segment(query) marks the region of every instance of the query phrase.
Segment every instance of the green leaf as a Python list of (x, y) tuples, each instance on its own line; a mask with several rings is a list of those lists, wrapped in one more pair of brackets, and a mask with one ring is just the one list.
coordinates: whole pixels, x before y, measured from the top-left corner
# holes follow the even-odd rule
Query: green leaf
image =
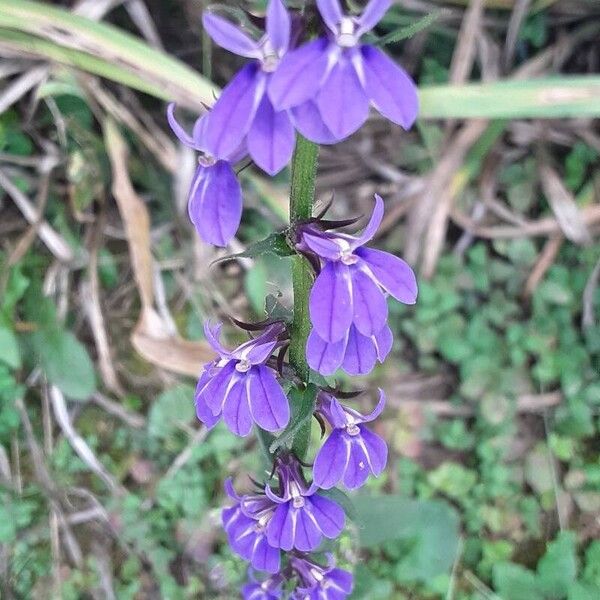
[[(289, 393), (289, 397), (291, 408), (291, 417), (289, 425), (286, 429), (271, 445), (269, 451), (274, 454), (279, 448), (286, 446), (290, 447), (294, 446), (299, 456), (304, 456), (306, 452), (306, 446), (309, 441), (309, 436), (306, 432), (306, 426), (310, 424), (315, 406), (315, 401), (318, 390), (315, 385), (310, 384), (303, 390), (294, 387)], [(299, 438), (300, 446), (296, 446), (296, 436)]]
[(84, 345), (80, 343), (71, 332), (50, 326), (30, 335), (30, 340), (40, 365), (49, 381), (56, 386), (69, 398), (73, 400), (86, 400), (96, 391), (96, 378), (93, 364)]
[(152, 437), (163, 439), (167, 438), (190, 423), (194, 415), (194, 388), (187, 384), (181, 384), (166, 390), (155, 399), (150, 410), (148, 421), (148, 434)]
[(448, 12), (448, 11), (442, 9), (425, 16), (418, 20), (414, 23), (406, 27), (400, 28), (387, 34), (379, 39), (376, 43), (377, 46), (384, 46), (390, 44), (412, 37), (418, 33), (428, 28), (444, 14)]
[(267, 268), (263, 261), (257, 261), (252, 268), (247, 271), (244, 280), (244, 285), (246, 294), (254, 311), (258, 314), (262, 313), (267, 286)]
[(411, 543), (410, 547), (398, 566), (397, 574), (403, 581), (426, 581), (449, 570), (455, 561), (459, 540), (459, 519), (455, 510), (443, 501), (419, 501), (400, 496), (375, 496), (359, 495), (354, 500), (360, 531), (361, 546), (368, 548), (376, 546), (388, 541), (399, 540)]
[(6, 326), (0, 323), (0, 361), (4, 362), (13, 369), (17, 369), (21, 367), (21, 358), (17, 339), (12, 330)]
[(571, 585), (575, 580), (577, 572), (576, 547), (576, 534), (567, 530), (559, 533), (555, 541), (549, 543), (546, 553), (539, 562), (537, 566), (539, 587), (547, 598), (558, 599), (566, 596)]
[(230, 255), (225, 256), (213, 261), (212, 265), (214, 265), (239, 258), (256, 258), (268, 254), (274, 255), (280, 257), (294, 256), (295, 252), (289, 245), (285, 233), (273, 233), (264, 239), (249, 245), (245, 251)]
[(494, 566), (493, 571), (493, 579), (496, 590), (503, 599), (518, 600), (544, 600), (544, 596), (538, 586), (538, 582), (535, 573), (519, 565), (511, 563), (499, 563)]

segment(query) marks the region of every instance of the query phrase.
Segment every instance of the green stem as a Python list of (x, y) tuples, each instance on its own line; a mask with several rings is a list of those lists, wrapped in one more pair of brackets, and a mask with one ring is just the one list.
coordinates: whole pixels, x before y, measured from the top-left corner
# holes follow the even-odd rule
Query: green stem
[[(308, 383), (310, 370), (306, 360), (305, 351), (306, 343), (310, 330), (310, 323), (308, 307), (309, 295), (313, 280), (313, 274), (309, 264), (305, 258), (300, 255), (293, 257), (292, 273), (294, 300), (293, 311), (294, 315), (291, 333), (290, 352), (290, 363), (304, 383)], [(308, 219), (312, 216), (317, 168), (318, 146), (299, 135), (292, 162), (292, 168), (290, 202), (290, 222), (292, 226), (300, 221)]]
[[(309, 383), (310, 369), (306, 359), (306, 343), (311, 329), (309, 314), (309, 296), (314, 277), (312, 270), (308, 262), (303, 256), (297, 255), (292, 258), (292, 274), (294, 299), (289, 356), (291, 365), (305, 386)], [(314, 201), (319, 146), (299, 135), (292, 162), (290, 201), (290, 222), (292, 226), (311, 217)], [(311, 426), (310, 421), (295, 434), (292, 448), (299, 458), (304, 458), (310, 442)], [(303, 407), (291, 405), (293, 414), (297, 414)]]

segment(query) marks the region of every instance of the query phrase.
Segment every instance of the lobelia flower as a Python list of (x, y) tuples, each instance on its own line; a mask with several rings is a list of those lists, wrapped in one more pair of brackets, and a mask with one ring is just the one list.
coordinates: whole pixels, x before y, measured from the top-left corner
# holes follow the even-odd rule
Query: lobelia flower
[(363, 415), (357, 411), (342, 404), (330, 394), (321, 391), (319, 395), (317, 412), (328, 422), (332, 429), (330, 434), (316, 456), (313, 469), (314, 483), (325, 490), (331, 488), (341, 481), (347, 489), (356, 489), (364, 484), (369, 474), (379, 476), (385, 468), (387, 460), (387, 446), (381, 438), (367, 429), (364, 424), (377, 418), (384, 408), (386, 395), (380, 389), (380, 399), (375, 409), (368, 415)]
[(387, 324), (388, 309), (385, 292), (404, 304), (415, 304), (418, 291), (415, 275), (407, 263), (398, 257), (383, 251), (364, 247), (374, 236), (382, 220), (384, 211), (382, 199), (376, 194), (374, 211), (369, 222), (361, 235), (357, 237), (337, 232), (323, 231), (318, 227), (318, 222), (300, 226), (297, 250), (317, 258), (322, 266), (311, 291), (309, 303), (310, 316), (313, 327), (307, 346), (307, 359), (312, 368), (329, 375), (341, 364), (351, 373), (365, 373), (371, 369), (376, 359), (383, 360), (391, 348), (392, 336)]
[(340, 568), (336, 568), (333, 556), (328, 555), (328, 565), (323, 567), (306, 556), (293, 556), (290, 560), (290, 564), (298, 576), (300, 583), (292, 595), (292, 600), (343, 600), (349, 596), (353, 589), (353, 578), (352, 574)]
[(282, 597), (281, 587), (285, 580), (285, 578), (280, 574), (276, 574), (261, 582), (256, 579), (252, 573), (249, 573), (249, 582), (242, 589), (242, 596), (243, 600), (280, 600)]
[(287, 54), (281, 61), (280, 66), (269, 85), (269, 94), (276, 109), (282, 110), (304, 105), (304, 112), (312, 114), (318, 113), (332, 136), (338, 141), (355, 132), (367, 120), (370, 104), (374, 106), (383, 116), (406, 129), (412, 127), (418, 112), (418, 100), (416, 87), (409, 75), (383, 52), (374, 46), (360, 43), (361, 37), (376, 26), (391, 5), (391, 0), (370, 0), (362, 14), (357, 17), (343, 14), (339, 0), (317, 0), (318, 9), (329, 31), (329, 35), (309, 42)]
[(340, 367), (352, 376), (369, 374), (377, 361), (382, 363), (390, 352), (393, 342), (393, 336), (390, 328), (386, 325), (376, 334), (369, 336), (362, 335), (352, 323), (344, 338), (336, 342), (325, 342), (313, 328), (310, 333), (307, 342), (306, 352), (309, 365), (312, 369), (326, 376), (333, 375)]
[(270, 545), (288, 551), (294, 549), (302, 551), (311, 551), (317, 548), (324, 537), (334, 539), (341, 533), (345, 524), (344, 510), (335, 502), (317, 493), (317, 486), (313, 484), (309, 486), (304, 479), (298, 461), (291, 454), (277, 459), (277, 471), (279, 482), (278, 495), (267, 485), (265, 489), (266, 496), (278, 505), (267, 526), (267, 540)]
[(227, 154), (235, 150), (242, 139), (246, 138), (248, 152), (258, 166), (271, 175), (277, 174), (291, 159), (295, 141), (295, 132), (288, 110), (275, 110), (266, 91), (272, 75), (277, 69), (281, 59), (289, 48), (291, 23), (290, 16), (281, 0), (269, 0), (266, 17), (266, 33), (259, 41), (254, 40), (243, 31), (225, 19), (209, 12), (203, 14), (203, 26), (215, 43), (233, 53), (255, 60), (242, 68), (223, 90), (212, 110), (206, 131), (207, 141), (220, 153)]
[(208, 122), (210, 118), (208, 114), (198, 118), (194, 126), (192, 135), (188, 134), (174, 116), (175, 104), (170, 104), (167, 111), (168, 121), (173, 132), (183, 144), (199, 152), (198, 164), (190, 188), (188, 203), (188, 214), (198, 233), (205, 242), (219, 246), (225, 246), (235, 234), (239, 226), (242, 213), (242, 190), (232, 166), (246, 155), (245, 148), (239, 144), (227, 152), (220, 151), (207, 139), (206, 132)]
[(227, 495), (237, 503), (230, 507), (222, 510), (222, 522), (228, 538), (229, 544), (233, 551), (249, 562), (255, 569), (272, 573), (278, 573), (280, 566), (280, 551), (267, 543), (266, 527), (272, 517), (277, 505), (263, 494), (240, 496), (235, 492), (231, 480), (225, 481), (225, 488)]
[(266, 431), (277, 431), (282, 429), (289, 423), (290, 413), (288, 400), (273, 371), (266, 363), (273, 352), (282, 342), (278, 339), (285, 331), (284, 324), (278, 323), (269, 326), (260, 336), (245, 343), (232, 351), (226, 349), (219, 343), (220, 324), (213, 331), (207, 322), (204, 328), (206, 339), (219, 356), (214, 362), (206, 365), (197, 385), (195, 399), (197, 417), (210, 429), (222, 417), (229, 429), (235, 434), (242, 437), (249, 434), (254, 423)]

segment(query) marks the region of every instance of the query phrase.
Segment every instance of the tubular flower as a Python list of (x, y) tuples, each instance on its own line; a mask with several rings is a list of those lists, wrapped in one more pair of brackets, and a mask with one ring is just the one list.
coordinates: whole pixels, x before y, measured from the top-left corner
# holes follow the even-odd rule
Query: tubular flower
[(278, 338), (284, 333), (284, 326), (278, 322), (265, 330), (260, 336), (245, 343), (232, 351), (225, 349), (219, 342), (220, 325), (213, 330), (209, 325), (205, 324), (206, 339), (219, 356), (214, 362), (206, 365), (198, 383), (195, 397), (197, 417), (208, 427), (213, 427), (222, 416), (229, 429), (238, 436), (245, 436), (249, 434), (254, 423), (266, 431), (277, 431), (282, 429), (288, 424), (290, 415), (288, 400), (273, 371), (266, 363), (275, 349), (282, 344)]
[[(328, 36), (311, 41), (288, 53), (283, 59), (269, 86), (269, 94), (274, 105), (279, 111), (307, 104), (310, 108), (304, 107), (300, 114), (295, 114), (298, 129), (302, 132), (304, 120), (311, 121), (311, 114), (319, 113), (332, 138), (338, 141), (355, 132), (367, 120), (370, 104), (388, 119), (406, 129), (412, 127), (418, 112), (418, 98), (415, 84), (406, 72), (397, 65), (383, 52), (375, 46), (361, 43), (361, 37), (375, 27), (390, 7), (392, 0), (370, 0), (362, 14), (356, 17), (344, 14), (338, 0), (317, 0), (318, 9), (328, 29)], [(312, 141), (323, 143), (319, 138)]]
[(237, 503), (230, 507), (222, 510), (222, 522), (228, 538), (229, 544), (233, 551), (249, 562), (255, 569), (272, 573), (278, 573), (280, 566), (280, 550), (267, 544), (266, 527), (272, 516), (277, 505), (263, 494), (241, 496), (237, 496), (230, 479), (225, 482), (225, 489), (229, 497)]
[(240, 144), (225, 153), (217, 149), (206, 137), (206, 131), (209, 118), (208, 114), (198, 118), (194, 126), (192, 135), (188, 134), (174, 116), (175, 104), (170, 104), (167, 111), (168, 121), (173, 132), (183, 144), (199, 152), (198, 163), (190, 188), (188, 203), (188, 214), (202, 240), (213, 245), (225, 246), (235, 234), (239, 226), (242, 213), (242, 191), (232, 165), (242, 159), (246, 152)]
[(307, 556), (293, 556), (289, 561), (299, 580), (299, 584), (292, 596), (292, 600), (343, 600), (349, 596), (353, 589), (353, 578), (351, 573), (336, 567), (333, 558), (330, 554), (328, 558), (329, 564), (325, 567), (315, 562)]
[(366, 428), (365, 423), (373, 421), (381, 414), (385, 404), (385, 395), (380, 389), (380, 401), (371, 414), (363, 415), (357, 411), (342, 404), (329, 393), (320, 392), (317, 411), (331, 427), (331, 432), (316, 456), (313, 471), (314, 483), (325, 490), (331, 488), (341, 481), (347, 489), (355, 489), (362, 486), (370, 473), (378, 477), (385, 468), (387, 460), (387, 446), (381, 438)]
[(405, 304), (415, 304), (418, 290), (414, 273), (405, 261), (386, 252), (362, 247), (373, 238), (382, 220), (384, 211), (382, 199), (376, 195), (374, 211), (369, 222), (361, 235), (357, 237), (337, 232), (322, 231), (316, 222), (300, 227), (297, 249), (315, 257), (321, 267), (310, 294), (309, 309), (313, 328), (307, 347), (308, 362), (314, 368), (328, 375), (341, 364), (351, 373), (365, 373), (371, 369), (376, 359), (383, 360), (391, 348), (391, 333), (386, 325), (388, 314), (386, 293)]
[(378, 360), (381, 364), (390, 352), (393, 342), (393, 336), (390, 328), (386, 325), (376, 334), (369, 336), (365, 336), (358, 331), (353, 323), (343, 338), (336, 342), (328, 342), (322, 339), (314, 329), (310, 332), (306, 348), (307, 360), (311, 368), (326, 376), (333, 375), (340, 367), (352, 376), (369, 374)]
[(270, 545), (288, 551), (294, 549), (302, 551), (311, 551), (317, 548), (324, 537), (334, 540), (341, 532), (345, 523), (344, 511), (337, 503), (317, 493), (317, 488), (314, 484), (309, 486), (304, 479), (298, 462), (292, 455), (277, 458), (277, 471), (279, 482), (279, 490), (277, 495), (268, 485), (265, 490), (266, 495), (278, 505), (267, 527), (267, 538)]
[(291, 159), (295, 141), (295, 132), (288, 110), (275, 110), (266, 91), (272, 76), (289, 47), (291, 23), (290, 16), (281, 0), (269, 0), (266, 18), (266, 32), (260, 40), (254, 40), (243, 31), (225, 19), (207, 11), (203, 16), (203, 26), (215, 43), (236, 54), (253, 59), (251, 63), (242, 68), (222, 92), (212, 110), (206, 133), (208, 142), (220, 153), (230, 153), (236, 149), (242, 139), (246, 138), (248, 152), (258, 166), (271, 175), (277, 174)]

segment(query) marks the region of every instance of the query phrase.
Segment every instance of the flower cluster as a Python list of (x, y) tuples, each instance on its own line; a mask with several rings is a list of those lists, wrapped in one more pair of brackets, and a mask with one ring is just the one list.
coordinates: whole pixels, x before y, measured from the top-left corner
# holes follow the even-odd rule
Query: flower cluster
[(313, 326), (307, 345), (307, 356), (310, 367), (324, 375), (332, 375), (340, 366), (350, 375), (369, 374), (378, 359), (381, 363), (390, 351), (393, 341), (391, 331), (387, 324), (388, 311), (386, 293), (404, 304), (415, 304), (417, 295), (417, 285), (414, 273), (405, 261), (389, 253), (364, 247), (375, 235), (382, 221), (384, 210), (382, 199), (376, 195), (374, 211), (369, 222), (361, 235), (357, 237), (333, 231), (323, 231), (318, 221), (300, 228), (297, 250), (314, 256), (320, 269), (310, 296), (310, 315)]
[[(313, 326), (308, 337), (299, 339), (295, 320), (271, 316), (261, 323), (245, 326), (254, 336), (231, 351), (220, 342), (221, 325), (205, 324), (205, 336), (217, 357), (202, 370), (195, 393), (196, 414), (209, 430), (221, 420), (232, 433), (243, 438), (255, 430), (262, 440), (272, 465), (269, 478), (261, 482), (251, 479), (253, 487), (248, 493), (238, 493), (229, 479), (224, 485), (231, 504), (222, 510), (222, 522), (231, 550), (250, 564), (249, 581), (241, 590), (244, 600), (342, 600), (352, 594), (353, 575), (336, 565), (332, 556), (318, 555), (324, 541), (338, 539), (345, 526), (345, 511), (330, 490), (338, 485), (352, 491), (364, 485), (370, 475), (378, 477), (387, 465), (387, 445), (369, 426), (384, 410), (386, 399), (381, 389), (378, 404), (366, 415), (348, 404), (356, 394), (333, 389), (323, 380), (341, 369), (351, 375), (365, 375), (388, 356), (394, 340), (388, 322), (388, 298), (414, 305), (418, 291), (414, 272), (400, 257), (367, 246), (377, 233), (384, 215), (384, 201), (376, 195), (373, 213), (360, 235), (343, 232), (359, 220), (327, 221), (321, 216), (294, 223), (285, 233), (290, 252), (304, 257), (315, 270), (304, 331)], [(207, 33), (220, 46), (249, 60), (223, 90), (210, 112), (198, 119), (189, 135), (176, 119), (174, 105), (168, 107), (168, 121), (180, 141), (200, 154), (189, 197), (189, 215), (203, 241), (224, 247), (237, 232), (242, 212), (242, 191), (233, 167), (248, 155), (260, 169), (274, 176), (292, 159), (297, 132), (315, 144), (335, 144), (353, 133), (366, 121), (370, 105), (391, 121), (407, 129), (416, 119), (418, 104), (415, 86), (406, 73), (374, 45), (363, 43), (363, 37), (382, 19), (392, 0), (370, 0), (360, 16), (343, 13), (339, 0), (317, 0), (322, 36), (306, 40), (306, 14), (291, 16), (281, 0), (269, 0), (263, 36), (255, 36), (213, 12), (206, 12), (202, 20)], [(295, 439), (313, 416), (321, 426), (323, 440), (310, 465)], [(306, 352), (299, 365), (286, 348), (294, 343)], [(293, 391), (309, 401), (301, 418)], [(307, 365), (321, 376), (306, 377)]]
[(169, 109), (169, 123), (182, 144), (199, 151), (199, 165), (192, 183), (189, 198), (189, 216), (203, 241), (219, 246), (226, 246), (239, 228), (242, 211), (242, 194), (232, 166), (249, 155), (256, 165), (270, 175), (280, 172), (291, 160), (297, 132), (317, 144), (333, 144), (341, 141), (356, 131), (367, 119), (370, 105), (391, 121), (407, 129), (415, 122), (418, 109), (416, 87), (408, 75), (376, 46), (361, 43), (361, 38), (376, 26), (391, 4), (391, 0), (371, 0), (359, 17), (343, 14), (338, 0), (318, 0), (317, 6), (323, 20), (325, 33), (322, 37), (293, 47), (302, 37), (301, 31), (292, 37), (292, 18), (281, 0), (270, 0), (267, 9), (264, 35), (258, 39), (214, 12), (206, 12), (203, 17), (204, 28), (216, 44), (229, 51), (250, 60), (225, 87), (210, 112), (197, 120), (190, 136), (176, 120), (173, 105)]

